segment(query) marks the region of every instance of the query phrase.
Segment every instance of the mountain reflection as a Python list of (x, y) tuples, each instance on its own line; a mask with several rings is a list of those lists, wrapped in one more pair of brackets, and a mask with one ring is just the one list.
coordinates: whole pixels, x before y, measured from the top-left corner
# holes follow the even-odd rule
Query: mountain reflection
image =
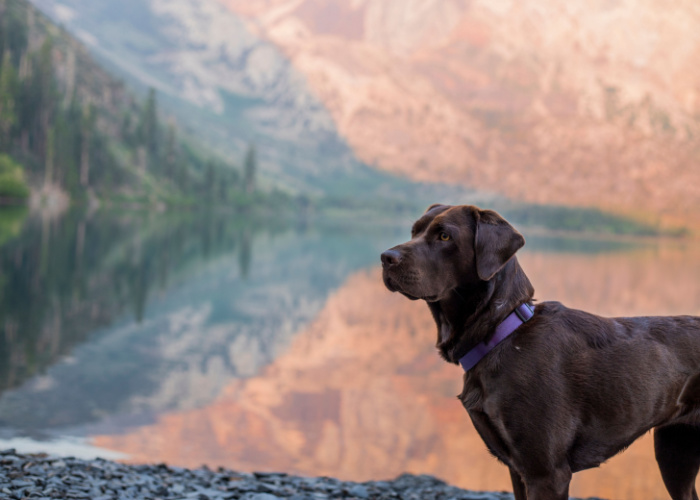
[(312, 229), (286, 219), (207, 213), (114, 216), (106, 214), (86, 219), (80, 214), (52, 221), (28, 220), (0, 250), (0, 331), (0, 390), (0, 431), (34, 435), (95, 432), (93, 425), (110, 432), (151, 421), (161, 412), (194, 408), (210, 403), (233, 378), (252, 376), (283, 352), (294, 335), (303, 330), (322, 308), (329, 292), (341, 285), (348, 275), (375, 262), (394, 232), (386, 229), (357, 233), (346, 221), (318, 219)]
[[(252, 378), (232, 380), (214, 401), (200, 408), (162, 413), (153, 422), (122, 433), (95, 435), (94, 444), (130, 454), (134, 462), (161, 460), (180, 465), (222, 464), (244, 470), (280, 470), (310, 475), (328, 475), (359, 480), (393, 477), (405, 471), (434, 474), (465, 488), (490, 490), (511, 490), (506, 469), (489, 456), (456, 397), (461, 385), (461, 370), (440, 360), (434, 349), (434, 325), (425, 305), (385, 291), (379, 270), (355, 272), (327, 301), (315, 320), (292, 339), (287, 350)], [(524, 268), (534, 283), (539, 300), (558, 299), (567, 305), (608, 315), (700, 313), (700, 254), (697, 248), (660, 243), (624, 251), (597, 253), (562, 253), (554, 251), (527, 251), (520, 257)], [(577, 474), (570, 493), (579, 496), (597, 495), (612, 498), (642, 498), (667, 497), (653, 457), (649, 434), (601, 469)]]

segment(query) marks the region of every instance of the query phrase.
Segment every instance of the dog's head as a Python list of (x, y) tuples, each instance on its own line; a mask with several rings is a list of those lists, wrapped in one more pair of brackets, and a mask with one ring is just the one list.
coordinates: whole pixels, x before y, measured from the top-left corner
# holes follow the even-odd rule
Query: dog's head
[(524, 244), (524, 237), (496, 212), (468, 205), (458, 206), (438, 205), (431, 205), (413, 225), (411, 239), (384, 252), (381, 256), (384, 283), (389, 290), (399, 292), (412, 300), (423, 299), (429, 302), (436, 302), (447, 298), (457, 289), (471, 290), (492, 279)]

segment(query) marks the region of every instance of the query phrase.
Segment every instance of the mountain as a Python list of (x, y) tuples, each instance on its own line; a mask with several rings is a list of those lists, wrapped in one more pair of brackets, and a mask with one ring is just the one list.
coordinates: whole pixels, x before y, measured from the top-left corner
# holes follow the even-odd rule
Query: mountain
[(391, 0), (217, 0), (245, 19), (252, 32), (275, 43), (307, 78), (310, 87), (327, 107), (340, 131), (363, 161), (411, 178), (460, 184), (532, 202), (599, 207), (667, 224), (680, 221), (698, 224), (693, 210), (700, 201), (700, 66), (700, 9), (694, 0), (680, 0), (671, 6), (660, 0), (574, 1)]
[(287, 191), (369, 198), (417, 198), (414, 185), (400, 178), (456, 186), (449, 195), (436, 190), (422, 197), (463, 199), (475, 192), (504, 196), (529, 203), (595, 207), (633, 217), (664, 228), (679, 225), (698, 226), (692, 210), (700, 201), (700, 170), (694, 167), (700, 157), (700, 71), (694, 63), (700, 53), (700, 12), (691, 0), (678, 1), (671, 10), (659, 0), (604, 2), (492, 2), (457, 0), (270, 0), (251, 2), (239, 0), (130, 0), (116, 4), (102, 0), (32, 0), (39, 7), (90, 46), (92, 52), (135, 85), (156, 87), (166, 108), (180, 118), (199, 139), (227, 155), (239, 155), (250, 141), (258, 145), (261, 175), (267, 185), (283, 186)]
[(360, 197), (390, 191), (400, 198), (413, 188), (411, 183), (377, 171), (358, 161), (353, 151), (337, 132), (336, 125), (324, 105), (308, 87), (305, 77), (275, 45), (253, 34), (237, 15), (216, 2), (192, 0), (129, 0), (117, 3), (101, 0), (33, 0), (34, 4), (81, 39), (98, 58), (136, 86), (157, 88), (165, 106), (205, 144), (217, 148), (226, 156), (240, 156), (250, 142), (256, 144), (263, 184), (283, 187), (290, 192)]

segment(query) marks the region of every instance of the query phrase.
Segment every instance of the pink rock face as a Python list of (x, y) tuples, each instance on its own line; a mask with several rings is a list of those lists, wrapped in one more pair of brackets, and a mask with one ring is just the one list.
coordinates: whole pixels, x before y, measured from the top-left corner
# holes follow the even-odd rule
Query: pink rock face
[(695, 168), (700, 157), (700, 64), (700, 11), (693, 0), (678, 0), (671, 9), (662, 0), (635, 1), (560, 2), (553, 0), (498, 1), (392, 0), (270, 0), (266, 1), (218, 0), (251, 22), (250, 26), (283, 49), (329, 109), (340, 130), (364, 162), (419, 180), (438, 180), (497, 192), (527, 201), (573, 205), (591, 205), (659, 219), (661, 223), (695, 223), (687, 213), (700, 202), (700, 169)]

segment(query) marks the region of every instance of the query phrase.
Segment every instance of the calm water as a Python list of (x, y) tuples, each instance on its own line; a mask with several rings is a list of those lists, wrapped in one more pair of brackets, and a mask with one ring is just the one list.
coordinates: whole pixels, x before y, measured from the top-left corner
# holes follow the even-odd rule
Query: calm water
[[(489, 456), (456, 398), (462, 377), (459, 369), (441, 361), (434, 350), (434, 327), (426, 306), (385, 291), (380, 279), (379, 252), (406, 238), (409, 226), (374, 225), (364, 220), (286, 221), (217, 215), (72, 214), (53, 220), (4, 211), (0, 221), (0, 445), (81, 455), (97, 454), (137, 462), (163, 461), (181, 466), (222, 465), (243, 470), (280, 470), (310, 475), (329, 475), (359, 480), (393, 477), (405, 471), (434, 474), (465, 488), (496, 490), (511, 489), (506, 469)], [(571, 240), (527, 235), (528, 243), (520, 258), (541, 300), (556, 299), (573, 306), (608, 315), (700, 313), (700, 249), (696, 245), (664, 241), (638, 243)], [(571, 495), (619, 498), (667, 498), (654, 459), (649, 435), (601, 468), (576, 475)]]

